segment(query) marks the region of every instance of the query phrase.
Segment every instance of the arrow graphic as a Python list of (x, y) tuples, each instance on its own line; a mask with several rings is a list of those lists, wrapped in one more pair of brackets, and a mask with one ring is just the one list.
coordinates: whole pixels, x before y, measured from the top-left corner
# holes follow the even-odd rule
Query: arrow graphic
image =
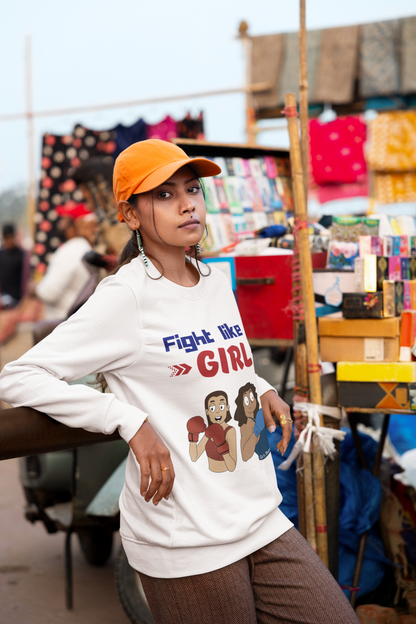
[(179, 365), (169, 366), (169, 367), (172, 371), (170, 377), (180, 376), (182, 375), (186, 375), (191, 371), (192, 367), (186, 364), (181, 364)]

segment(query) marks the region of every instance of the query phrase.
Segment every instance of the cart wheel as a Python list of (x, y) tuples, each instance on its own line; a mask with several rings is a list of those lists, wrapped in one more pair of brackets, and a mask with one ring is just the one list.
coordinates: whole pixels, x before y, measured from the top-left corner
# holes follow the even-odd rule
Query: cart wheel
[(113, 542), (113, 535), (112, 531), (106, 530), (99, 527), (95, 527), (78, 533), (78, 537), (81, 549), (88, 563), (94, 566), (103, 566), (107, 561), (111, 555)]
[(121, 548), (116, 562), (115, 573), (115, 583), (117, 592), (122, 606), (130, 621), (134, 624), (155, 624), (146, 599), (139, 576), (130, 566), (123, 548)]

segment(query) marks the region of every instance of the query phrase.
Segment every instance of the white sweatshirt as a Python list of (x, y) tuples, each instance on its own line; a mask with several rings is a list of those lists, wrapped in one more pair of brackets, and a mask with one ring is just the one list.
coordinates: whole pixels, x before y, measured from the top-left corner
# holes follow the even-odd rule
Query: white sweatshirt
[[(293, 525), (278, 508), (282, 498), (278, 489), (271, 455), (265, 446), (258, 401), (272, 386), (255, 374), (252, 355), (233, 294), (224, 275), (213, 267), (210, 277), (201, 277), (197, 285), (190, 288), (180, 286), (164, 278), (153, 282), (146, 274), (142, 260), (138, 258), (101, 282), (95, 293), (79, 311), (20, 359), (7, 365), (0, 377), (0, 397), (11, 405), (33, 407), (70, 426), (109, 434), (117, 428), (124, 439), (129, 442), (147, 417), (170, 450), (176, 477), (171, 497), (155, 506), (140, 495), (140, 467), (131, 450), (128, 457), (125, 484), (120, 500), (122, 541), (131, 566), (147, 575), (164, 578), (186, 576), (209, 572), (235, 562), (275, 539)], [(242, 412), (258, 439), (255, 449), (243, 460), (241, 449), (241, 428), (233, 417)], [(102, 394), (88, 386), (67, 384), (87, 374), (103, 372), (112, 392)]]
[(45, 304), (45, 318), (49, 320), (58, 320), (66, 318), (71, 307), (86, 284), (91, 274), (82, 261), (83, 256), (92, 249), (90, 243), (83, 237), (74, 237), (61, 245), (52, 255), (48, 268), (45, 275), (36, 288), (36, 294)]

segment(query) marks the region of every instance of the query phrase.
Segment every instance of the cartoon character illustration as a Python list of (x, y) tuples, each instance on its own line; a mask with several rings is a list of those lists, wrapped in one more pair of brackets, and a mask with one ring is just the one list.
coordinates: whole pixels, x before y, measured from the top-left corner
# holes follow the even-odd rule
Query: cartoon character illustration
[[(237, 457), (236, 450), (236, 432), (234, 427), (227, 425), (231, 418), (227, 394), (222, 391), (214, 391), (205, 398), (205, 412), (207, 417), (208, 427), (201, 416), (196, 416), (190, 419), (187, 423), (190, 457), (193, 462), (197, 461), (205, 450), (208, 457), (208, 464), (211, 471), (218, 473), (235, 470)], [(204, 433), (202, 439), (198, 442), (200, 433)]]
[(270, 453), (270, 449), (266, 432), (263, 413), (260, 405), (255, 387), (252, 383), (248, 383), (240, 388), (236, 401), (237, 408), (234, 417), (240, 426), (241, 438), (241, 450), (243, 461), (247, 461), (256, 453), (261, 461)]

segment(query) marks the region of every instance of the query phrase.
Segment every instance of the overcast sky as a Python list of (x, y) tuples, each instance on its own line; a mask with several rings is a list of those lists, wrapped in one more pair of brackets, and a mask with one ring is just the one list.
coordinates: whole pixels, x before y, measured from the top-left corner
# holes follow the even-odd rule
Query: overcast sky
[[(241, 43), (236, 37), (240, 20), (247, 20), (251, 35), (256, 35), (297, 30), (299, 17), (298, 0), (175, 0), (72, 0), (68, 3), (61, 0), (14, 0), (4, 5), (0, 28), (0, 115), (25, 111), (25, 36), (32, 35), (33, 107), (35, 111), (135, 100), (154, 97), (236, 87), (244, 83), (244, 58)], [(42, 118), (36, 121), (36, 172), (38, 176), (42, 133), (67, 134), (78, 121), (93, 129), (107, 129), (119, 123), (130, 124), (142, 117), (151, 124), (159, 121), (168, 113), (179, 120), (189, 110), (194, 114), (204, 110), (207, 140), (243, 143), (245, 139), (244, 95), (238, 94), (153, 105), (120, 108), (101, 112)], [(416, 14), (416, 2), (412, 0), (307, 0), (307, 28), (321, 28), (389, 19)], [(25, 121), (0, 123), (0, 191), (28, 181), (27, 125)], [(260, 141), (278, 145), (283, 139), (278, 132), (262, 137)]]

